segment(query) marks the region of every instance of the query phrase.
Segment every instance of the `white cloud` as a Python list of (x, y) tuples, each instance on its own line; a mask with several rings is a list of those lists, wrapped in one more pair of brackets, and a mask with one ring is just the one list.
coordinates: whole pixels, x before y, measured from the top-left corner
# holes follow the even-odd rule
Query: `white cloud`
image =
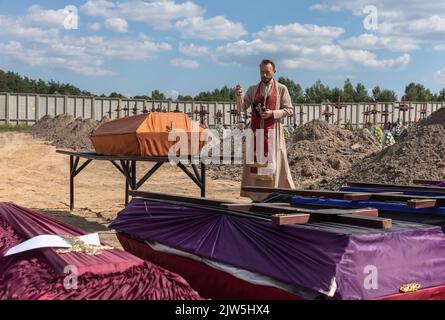
[(34, 5), (28, 8), (28, 13), (24, 19), (28, 22), (34, 24), (59, 28), (64, 28), (64, 22), (68, 15), (68, 12), (65, 12), (64, 9), (54, 10), (47, 10), (38, 5)]
[(0, 30), (2, 30), (0, 36), (3, 37), (8, 37), (24, 39), (31, 40), (35, 42), (44, 43), (48, 43), (52, 42), (57, 41), (59, 35), (59, 31), (55, 28), (47, 29), (42, 29), (37, 27), (33, 27), (27, 26), (23, 18), (19, 17), (15, 17), (0, 15)]
[(171, 98), (175, 100), (180, 94), (181, 93), (177, 90), (174, 89), (170, 90), (169, 95)]
[(444, 69), (439, 70), (435, 73), (440, 76), (445, 77), (445, 67)]
[(176, 3), (175, 1), (165, 0), (154, 0), (156, 1), (146, 2), (141, 1), (123, 2), (118, 4), (118, 8), (123, 15), (129, 19), (136, 21), (147, 23), (158, 29), (164, 30), (172, 28), (172, 22), (179, 19), (197, 17), (204, 14), (204, 10), (193, 2), (187, 1), (183, 3)]
[(179, 45), (179, 51), (183, 54), (189, 56), (193, 56), (195, 57), (207, 55), (211, 52), (210, 51), (209, 47), (203, 46), (199, 46), (192, 43), (189, 44), (185, 44), (181, 42)]
[[(105, 62), (118, 59), (123, 60), (148, 61), (156, 58), (160, 53), (172, 50), (171, 44), (163, 42), (154, 42), (141, 33), (138, 38), (124, 37), (114, 38), (94, 36), (77, 38), (75, 33), (68, 33), (63, 37), (59, 34), (59, 30), (54, 28), (46, 29), (28, 26), (23, 17), (0, 16), (0, 28), (3, 32), (0, 34), (1, 54), (6, 57), (8, 61), (35, 66), (46, 66), (86, 75), (110, 75), (114, 73), (105, 67)], [(21, 38), (27, 42), (20, 43)], [(97, 23), (95, 28), (101, 26)]]
[(378, 59), (375, 54), (364, 50), (356, 50), (344, 49), (336, 45), (329, 45), (314, 49), (307, 49), (298, 56), (291, 58), (283, 59), (282, 63), (285, 68), (292, 69), (319, 70), (328, 70), (350, 69), (354, 67), (362, 67), (366, 69), (373, 69), (383, 71), (393, 69), (403, 69), (410, 63), (410, 56), (407, 54), (391, 59)]
[(151, 60), (156, 57), (158, 53), (169, 51), (172, 49), (171, 45), (167, 43), (157, 43), (146, 39), (116, 38), (111, 39), (97, 36), (93, 36), (89, 37), (82, 37), (78, 39), (66, 39), (65, 43), (83, 48), (88, 54), (100, 56), (111, 59), (133, 60), (140, 61), (146, 61)]
[(276, 60), (278, 66), (287, 69), (322, 70), (352, 69), (357, 68), (384, 70), (405, 68), (410, 63), (410, 56), (406, 54), (388, 59), (380, 59), (372, 52), (360, 49), (348, 49), (334, 41), (343, 33), (343, 29), (334, 27), (311, 25), (292, 24), (285, 26), (270, 26), (257, 33), (255, 39), (251, 41), (240, 40), (217, 47), (211, 56), (215, 61), (228, 64), (257, 65), (260, 60), (266, 57)]
[(128, 32), (128, 25), (127, 21), (121, 18), (109, 18), (105, 20), (104, 24), (105, 28), (111, 31), (122, 33), (124, 33)]
[(123, 60), (146, 61), (154, 59), (159, 53), (171, 50), (171, 45), (164, 43), (157, 43), (141, 39), (122, 38), (112, 39), (97, 36), (77, 38), (65, 37), (58, 42), (52, 43), (43, 48), (33, 49), (25, 48), (19, 42), (14, 42), (7, 44), (3, 44), (0, 50), (3, 54), (8, 55), (11, 60), (34, 66), (45, 66), (68, 70), (77, 73), (85, 75), (111, 75), (115, 73), (104, 67), (105, 61), (118, 59)]
[(149, 2), (136, 0), (137, 1), (123, 1), (117, 2), (102, 0), (90, 0), (80, 8), (84, 13), (91, 16), (99, 16), (107, 18), (122, 18), (131, 21), (143, 22), (157, 29), (165, 30), (173, 28), (172, 23), (177, 20), (187, 18), (200, 16), (204, 14), (204, 9), (190, 1), (179, 3), (169, 0), (154, 0)]
[(445, 68), (437, 71), (436, 71), (435, 75), (439, 82), (443, 84), (445, 84)]
[(315, 11), (325, 12), (332, 11), (340, 11), (341, 9), (341, 7), (333, 5), (323, 4), (314, 4), (309, 7), (310, 10)]
[(258, 32), (255, 36), (265, 41), (289, 41), (293, 43), (298, 43), (304, 41), (306, 45), (308, 42), (313, 43), (326, 43), (338, 38), (345, 31), (341, 28), (329, 26), (320, 26), (312, 24), (306, 24), (294, 23), (287, 25), (266, 26), (262, 31)]
[(188, 38), (210, 40), (222, 40), (226, 39), (231, 40), (238, 39), (247, 34), (246, 31), (241, 23), (229, 21), (224, 16), (217, 16), (206, 20), (201, 17), (188, 18), (177, 22), (175, 26), (177, 31), (181, 33), (184, 38)]
[(440, 12), (445, 12), (445, 3), (441, 1), (434, 1), (427, 2), (420, 0), (406, 0), (402, 1), (394, 0), (375, 0), (371, 1), (367, 0), (327, 0), (325, 2), (313, 5), (312, 7), (331, 11), (348, 10), (357, 15), (367, 15), (362, 11), (366, 6), (371, 5), (375, 6), (379, 12), (379, 16), (386, 18), (414, 18), (430, 16), (434, 15)]
[(102, 28), (102, 24), (97, 22), (95, 23), (87, 24), (87, 28), (90, 30), (95, 31), (100, 31)]
[(433, 50), (440, 51), (445, 51), (445, 43), (441, 43), (443, 44), (437, 44), (433, 45)]
[(410, 55), (406, 53), (402, 55), (395, 58), (389, 59), (379, 59), (373, 54), (369, 52), (365, 51), (348, 51), (351, 56), (355, 56), (357, 58), (352, 60), (358, 64), (361, 64), (366, 67), (368, 67), (379, 70), (398, 69), (404, 69), (409, 63), (411, 59)]
[(199, 63), (197, 61), (185, 59), (174, 59), (170, 61), (170, 64), (175, 67), (189, 69), (196, 69), (199, 67)]
[(417, 19), (413, 21), (407, 23), (408, 30), (404, 30), (406, 31), (414, 32), (421, 35), (430, 34), (434, 34), (438, 33), (445, 37), (445, 13), (444, 16), (435, 15), (425, 18)]
[(44, 49), (34, 49), (24, 48), (21, 43), (14, 41), (7, 43), (0, 43), (0, 51), (14, 63), (31, 65), (32, 66), (46, 66), (47, 68), (68, 70), (69, 71), (89, 76), (101, 76), (112, 75), (113, 72), (103, 67), (104, 61), (101, 59), (88, 56), (78, 52), (73, 54), (75, 55), (75, 59), (69, 56), (56, 55)]
[(386, 36), (392, 43), (402, 38), (411, 43), (408, 46), (430, 45), (430, 41), (439, 41), (444, 42), (445, 36), (445, 1), (433, 1), (427, 2), (419, 0), (406, 0), (402, 1), (390, 0), (374, 0), (370, 2), (367, 0), (357, 0), (353, 1), (347, 0), (329, 0), (322, 3), (314, 5), (313, 7), (331, 11), (346, 10), (357, 16), (365, 16), (368, 14), (363, 12), (363, 8), (370, 4), (376, 7), (378, 16), (379, 23), (378, 28), (374, 33)]
[(116, 7), (114, 3), (115, 2), (104, 0), (90, 0), (85, 3), (85, 4), (81, 6), (81, 11), (90, 16), (99, 17), (97, 16), (106, 17), (111, 17), (112, 15), (112, 11), (110, 11)]
[(351, 37), (347, 39), (337, 41), (344, 47), (364, 49), (372, 50), (377, 49), (387, 49), (392, 51), (401, 52), (405, 52), (420, 49), (420, 45), (414, 40), (410, 38), (395, 38), (382, 36), (378, 36), (373, 34), (362, 34), (357, 37)]

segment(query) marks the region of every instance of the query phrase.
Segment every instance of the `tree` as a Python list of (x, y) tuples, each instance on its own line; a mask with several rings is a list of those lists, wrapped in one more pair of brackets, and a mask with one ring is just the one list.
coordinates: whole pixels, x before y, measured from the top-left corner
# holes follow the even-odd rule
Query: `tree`
[(25, 76), (23, 77), (16, 73), (12, 72), (5, 72), (0, 69), (0, 91), (8, 92), (21, 93), (53, 94), (81, 95), (91, 96), (91, 93), (87, 91), (83, 91), (76, 87), (70, 84), (62, 84), (53, 80), (46, 82), (41, 79), (35, 80), (29, 78)]
[(331, 97), (330, 101), (335, 103), (339, 101), (342, 101), (343, 97), (343, 90), (337, 87), (336, 87), (331, 90)]
[(122, 98), (126, 98), (125, 96), (121, 94), (116, 92), (112, 92), (109, 96), (109, 98), (117, 98), (121, 99)]
[(395, 92), (391, 90), (385, 89), (384, 89), (379, 96), (377, 102), (395, 102), (399, 99), (398, 98)]
[(137, 95), (139, 96), (134, 96), (133, 99), (144, 100), (151, 100), (151, 97), (150, 97), (146, 95)]
[(303, 91), (300, 85), (295, 83), (293, 80), (287, 78), (281, 77), (278, 80), (278, 82), (286, 86), (288, 89), (293, 103), (304, 103), (305, 99)]
[[(383, 89), (377, 86), (372, 89), (372, 96), (369, 95), (364, 84), (359, 83), (354, 87), (350, 79), (346, 79), (343, 88), (330, 88), (319, 80), (312, 85), (303, 90), (300, 85), (289, 78), (280, 77), (278, 81), (288, 87), (293, 103), (326, 103), (324, 102), (336, 103), (339, 99), (343, 102), (394, 102), (398, 100), (396, 93), (389, 89)], [(94, 96), (88, 91), (82, 90), (72, 84), (66, 83), (61, 83), (55, 80), (45, 81), (41, 79), (34, 80), (10, 71), (6, 71), (0, 70), (0, 92), (23, 93), (52, 94), (75, 95)], [(405, 89), (405, 95), (409, 101), (425, 102), (428, 101), (445, 101), (445, 87), (436, 94), (421, 84), (409, 83)], [(235, 101), (235, 94), (234, 89), (224, 85), (222, 88), (217, 88), (212, 91), (207, 91), (201, 92), (193, 97), (189, 95), (185, 96), (179, 95), (177, 100), (188, 101)], [(158, 90), (153, 90), (151, 96), (145, 95), (134, 96), (135, 99), (158, 100), (167, 100), (166, 95)], [(118, 92), (113, 92), (108, 96), (114, 98), (127, 98)]]
[(377, 86), (372, 89), (372, 101), (377, 102), (396, 102), (398, 98), (395, 92), (391, 90), (385, 89), (382, 90), (379, 86)]
[(320, 103), (329, 102), (331, 97), (331, 92), (328, 86), (323, 85), (319, 79), (315, 84), (305, 90), (305, 101), (309, 103)]
[(433, 100), (433, 95), (429, 89), (427, 89), (421, 84), (410, 83), (405, 89), (405, 96), (408, 101), (419, 102), (424, 102)]
[(163, 94), (165, 93), (163, 93), (158, 90), (154, 90), (153, 92), (152, 90), (151, 99), (154, 100), (167, 100), (165, 95)]
[(437, 101), (445, 101), (445, 88), (443, 89), (439, 92), (439, 93), (437, 97)]
[(359, 83), (358, 83), (355, 88), (355, 90), (353, 98), (354, 102), (370, 102), (371, 100), (371, 98), (369, 96), (365, 86), (363, 84)]
[(379, 86), (375, 86), (372, 90), (372, 100), (375, 102), (379, 102), (379, 98), (381, 94), (381, 90)]
[(177, 100), (180, 101), (193, 101), (193, 97), (192, 97), (189, 95), (185, 96), (181, 95), (178, 95)]
[(345, 81), (343, 91), (343, 102), (354, 102), (354, 98), (355, 92), (354, 88), (349, 78)]

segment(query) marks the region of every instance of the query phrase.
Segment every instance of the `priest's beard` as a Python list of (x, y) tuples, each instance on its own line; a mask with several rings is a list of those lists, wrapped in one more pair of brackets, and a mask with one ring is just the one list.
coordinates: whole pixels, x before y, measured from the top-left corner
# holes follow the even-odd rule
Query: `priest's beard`
[(267, 85), (268, 84), (272, 81), (273, 78), (262, 77), (262, 83)]

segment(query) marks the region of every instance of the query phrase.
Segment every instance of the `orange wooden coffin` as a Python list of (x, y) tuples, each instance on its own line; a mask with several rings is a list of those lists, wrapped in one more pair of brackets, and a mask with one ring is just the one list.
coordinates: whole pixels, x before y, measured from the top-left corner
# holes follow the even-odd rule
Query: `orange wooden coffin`
[[(203, 129), (186, 115), (181, 113), (150, 113), (114, 120), (103, 124), (95, 130), (91, 136), (91, 140), (97, 154), (106, 155), (129, 156), (142, 156), (155, 157), (168, 156), (170, 148), (182, 140), (182, 149), (176, 151), (176, 155), (199, 155), (204, 143), (199, 141), (203, 139)], [(174, 140), (169, 142), (169, 135), (171, 132), (170, 140)]]

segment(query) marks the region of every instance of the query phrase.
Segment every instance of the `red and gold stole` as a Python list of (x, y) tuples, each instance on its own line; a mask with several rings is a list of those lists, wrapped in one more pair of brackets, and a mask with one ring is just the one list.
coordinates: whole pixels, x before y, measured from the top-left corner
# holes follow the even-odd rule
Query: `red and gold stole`
[[(252, 111), (251, 129), (256, 137), (256, 131), (259, 130), (264, 129), (264, 156), (267, 157), (269, 149), (269, 139), (268, 134), (269, 130), (275, 129), (275, 120), (273, 117), (268, 119), (263, 119), (257, 116), (256, 112)], [(272, 91), (267, 97), (266, 100), (261, 91), (261, 84), (259, 85), (255, 94), (254, 105), (265, 102), (265, 105), (267, 109), (272, 111), (276, 109), (277, 97), (277, 86), (274, 80)], [(254, 160), (257, 164), (256, 150), (256, 146), (257, 140), (255, 136), (253, 144), (254, 146)], [(252, 174), (258, 174), (258, 168), (252, 166), (251, 171)]]

